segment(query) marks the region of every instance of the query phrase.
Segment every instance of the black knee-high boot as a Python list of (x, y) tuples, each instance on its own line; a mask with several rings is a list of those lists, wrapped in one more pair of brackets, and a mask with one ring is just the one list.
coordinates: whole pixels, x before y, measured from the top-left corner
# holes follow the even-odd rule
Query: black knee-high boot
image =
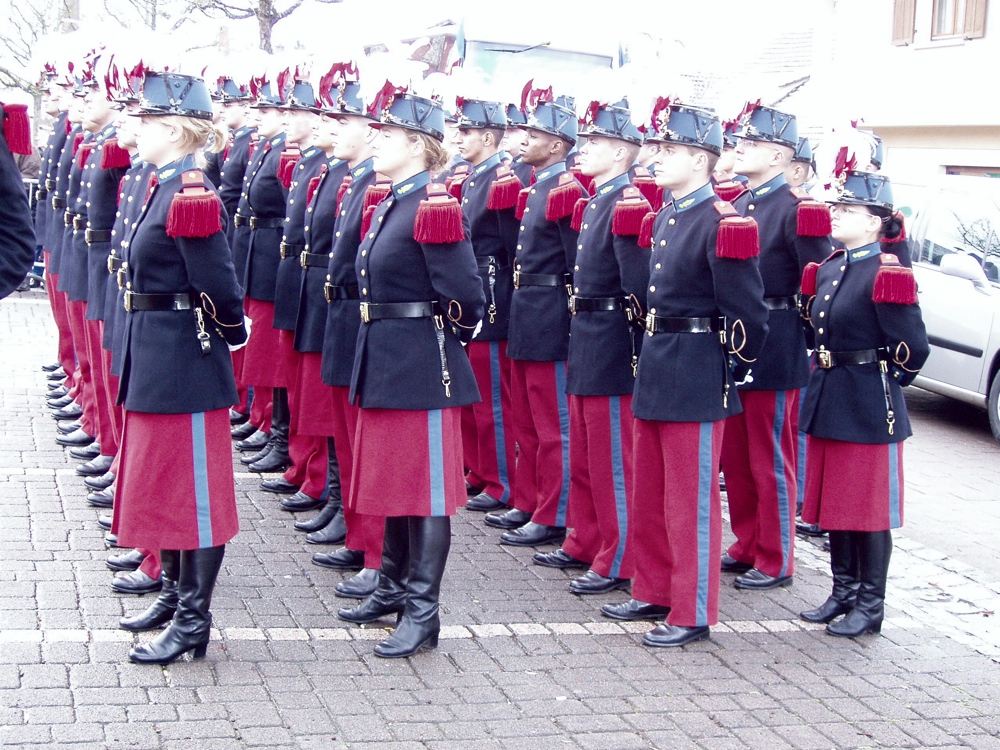
[(892, 548), (891, 532), (887, 530), (876, 532), (853, 532), (860, 563), (860, 585), (855, 606), (843, 619), (827, 626), (827, 632), (833, 635), (845, 637), (855, 637), (867, 632), (879, 633), (884, 619), (884, 603), (888, 570)]
[(215, 547), (181, 551), (178, 581), (178, 606), (173, 618), (163, 633), (151, 642), (137, 646), (130, 651), (129, 660), (140, 663), (168, 664), (192, 649), (194, 658), (201, 658), (205, 656), (210, 635), (211, 619), (209, 608), (214, 587), (225, 553), (225, 545)]
[(249, 465), (250, 471), (262, 473), (282, 471), (291, 464), (288, 445), (290, 424), (290, 413), (287, 388), (273, 388), (271, 430), (267, 448), (263, 451), (260, 459)]
[(424, 647), (436, 648), (440, 629), (439, 608), (439, 595), (441, 583), (450, 548), (451, 538), (450, 516), (438, 517), (409, 517), (410, 570), (406, 588), (406, 602), (403, 615), (390, 637), (375, 646), (374, 653), (382, 658), (399, 658), (411, 656)]
[(121, 628), (133, 632), (142, 632), (156, 629), (172, 620), (178, 604), (179, 551), (173, 550), (160, 550), (160, 557), (162, 572), (162, 588), (158, 597), (150, 607), (140, 614), (130, 617), (121, 618), (119, 622)]
[(306, 538), (307, 542), (314, 544), (342, 544), (346, 538), (347, 530), (345, 516), (343, 510), (343, 502), (339, 464), (336, 453), (334, 438), (328, 438), (328, 501), (317, 516), (307, 521), (298, 522), (294, 525), (297, 530), (310, 532)]
[(355, 623), (369, 623), (391, 614), (402, 615), (407, 597), (407, 583), (410, 572), (410, 546), (409, 517), (387, 517), (385, 523), (382, 558), (379, 574), (378, 588), (357, 607), (339, 609), (338, 616), (342, 619)]
[(837, 617), (850, 611), (855, 605), (860, 584), (859, 575), (859, 559), (855, 544), (854, 533), (846, 531), (830, 531), (829, 536), (833, 585), (831, 595), (820, 607), (800, 613), (800, 618), (806, 621), (816, 623), (828, 623)]

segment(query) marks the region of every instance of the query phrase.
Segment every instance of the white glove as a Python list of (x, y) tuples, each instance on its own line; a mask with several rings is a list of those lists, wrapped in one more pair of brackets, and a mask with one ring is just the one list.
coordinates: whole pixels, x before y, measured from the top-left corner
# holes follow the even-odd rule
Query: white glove
[(252, 325), (252, 319), (244, 315), (244, 325), (246, 332), (246, 339), (242, 343), (235, 345), (228, 345), (229, 351), (236, 351), (245, 347), (249, 341)]

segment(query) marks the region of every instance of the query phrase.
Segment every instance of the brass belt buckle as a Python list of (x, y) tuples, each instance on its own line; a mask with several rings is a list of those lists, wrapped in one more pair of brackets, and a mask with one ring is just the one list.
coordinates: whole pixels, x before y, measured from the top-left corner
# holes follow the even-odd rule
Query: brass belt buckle
[(287, 249), (287, 243), (281, 242), (279, 246), (279, 251), (281, 259), (285, 259), (288, 257), (286, 253)]
[(645, 327), (650, 336), (655, 332), (655, 316), (651, 315), (647, 315), (645, 322)]
[(520, 277), (521, 273), (518, 269), (513, 272), (513, 285), (515, 289), (519, 289), (520, 285)]
[(249, 220), (249, 225), (251, 229), (251, 230), (255, 230), (257, 228), (256, 225), (256, 217), (250, 217)]
[(832, 368), (832, 356), (830, 352), (825, 350), (816, 351), (819, 367), (822, 369), (828, 369)]
[(132, 312), (132, 298), (133, 292), (129, 291), (124, 291), (124, 307), (127, 312)]
[(331, 303), (330, 290), (332, 286), (328, 283), (324, 283), (324, 296), (327, 303)]
[(370, 323), (369, 308), (369, 303), (363, 301), (360, 305), (360, 311), (362, 322), (366, 323)]
[(113, 274), (115, 271), (113, 264), (115, 257), (114, 253), (109, 253), (107, 260), (107, 266), (109, 274)]
[(305, 270), (307, 267), (307, 259), (308, 251), (304, 250), (300, 254), (299, 258), (301, 267)]
[(123, 289), (125, 286), (125, 275), (127, 267), (127, 263), (123, 263), (119, 268), (116, 274), (116, 279), (119, 289)]
[(569, 309), (571, 314), (576, 315), (577, 313), (576, 305), (577, 299), (576, 295), (570, 295), (569, 300)]

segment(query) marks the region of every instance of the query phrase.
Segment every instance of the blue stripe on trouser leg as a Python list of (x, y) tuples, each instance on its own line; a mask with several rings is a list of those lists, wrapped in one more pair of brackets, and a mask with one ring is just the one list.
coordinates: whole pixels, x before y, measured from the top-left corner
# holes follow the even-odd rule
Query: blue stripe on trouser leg
[(783, 577), (787, 575), (791, 550), (791, 522), (789, 510), (789, 494), (787, 484), (785, 466), (785, 459), (782, 449), (782, 435), (785, 422), (787, 397), (788, 391), (775, 391), (775, 410), (773, 428), (774, 467), (778, 505), (778, 512), (782, 549), (782, 566), (778, 577)]
[(621, 570), (621, 564), (625, 551), (628, 529), (627, 503), (625, 485), (623, 446), (621, 423), (621, 412), (620, 397), (614, 396), (608, 398), (610, 408), (611, 464), (614, 487), (616, 514), (618, 530), (618, 541), (609, 574), (611, 578), (618, 578)]
[(569, 447), (569, 419), (568, 398), (566, 392), (566, 361), (558, 361), (553, 363), (555, 371), (556, 384), (562, 451), (562, 478), (555, 525), (559, 527), (565, 527), (568, 508), (568, 498), (570, 482)]
[(445, 489), (445, 473), (443, 449), (443, 433), (442, 410), (432, 410), (428, 413), (428, 440), (430, 491), (430, 516), (446, 516)]
[(193, 466), (196, 513), (199, 543), (199, 548), (209, 548), (214, 546), (211, 521), (211, 512), (207, 460), (207, 445), (204, 413), (195, 413), (191, 415), (192, 427)]
[(714, 422), (703, 422), (699, 426), (698, 481), (698, 521), (697, 530), (698, 553), (697, 557), (698, 573), (697, 596), (695, 612), (696, 618), (695, 626), (708, 626), (709, 567), (715, 560), (711, 548), (711, 494), (713, 475), (718, 469), (713, 460), (712, 442)]
[(896, 443), (887, 445), (888, 450), (889, 464), (889, 512), (890, 528), (899, 528), (901, 524), (900, 493), (899, 478), (899, 469), (900, 451), (901, 443)]
[(510, 485), (507, 461), (501, 394), (501, 373), (500, 366), (499, 341), (490, 341), (491, 402), (494, 424), (494, 435), (495, 439), (499, 481), (504, 487), (502, 495), (498, 500), (506, 504), (510, 496)]
[[(797, 508), (801, 508), (804, 502), (805, 481), (807, 462), (807, 434), (800, 430), (798, 431), (796, 473), (796, 502)], [(801, 416), (802, 408), (806, 396), (807, 388), (804, 387), (799, 390), (799, 413), (800, 417), (797, 423), (802, 424)]]

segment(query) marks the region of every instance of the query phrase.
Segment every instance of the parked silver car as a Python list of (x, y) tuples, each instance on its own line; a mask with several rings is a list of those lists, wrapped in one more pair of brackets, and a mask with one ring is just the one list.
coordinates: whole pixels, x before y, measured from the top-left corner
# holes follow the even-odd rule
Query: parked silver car
[(924, 186), (893, 182), (895, 203), (905, 216), (923, 315), (932, 351), (914, 385), (988, 410), (991, 429), (995, 438), (1000, 441), (1000, 254), (1000, 180), (985, 177), (941, 176)]

